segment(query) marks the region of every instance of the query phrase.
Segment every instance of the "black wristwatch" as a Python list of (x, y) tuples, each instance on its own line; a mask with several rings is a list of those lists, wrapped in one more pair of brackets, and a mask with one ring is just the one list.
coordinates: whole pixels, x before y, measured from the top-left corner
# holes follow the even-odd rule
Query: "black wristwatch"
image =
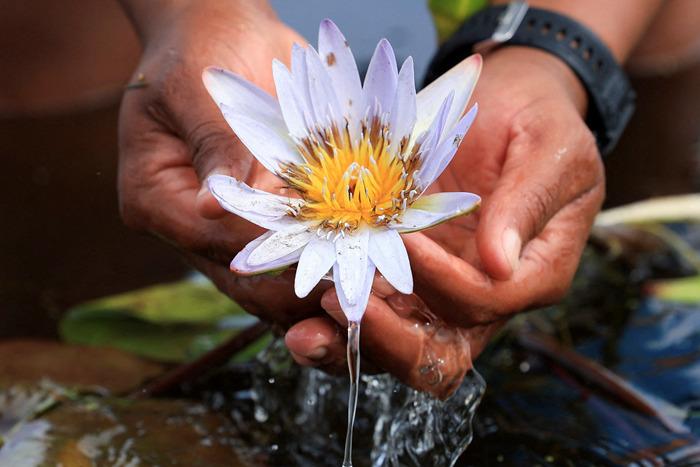
[(601, 155), (607, 155), (613, 149), (634, 112), (636, 95), (626, 75), (609, 50), (595, 34), (586, 27), (566, 16), (546, 10), (528, 7), (526, 2), (520, 1), (504, 6), (489, 7), (476, 13), (441, 47), (431, 64), (425, 82), (432, 81), (470, 54), (476, 52), (486, 53), (491, 48), (507, 44), (529, 46), (544, 50), (560, 58), (575, 72), (587, 91), (589, 100), (586, 122), (595, 136)]

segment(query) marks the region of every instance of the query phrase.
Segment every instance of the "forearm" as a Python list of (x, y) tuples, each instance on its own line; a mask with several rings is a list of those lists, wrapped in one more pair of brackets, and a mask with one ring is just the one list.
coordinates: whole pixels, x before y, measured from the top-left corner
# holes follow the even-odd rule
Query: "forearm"
[[(570, 17), (585, 25), (601, 38), (619, 62), (624, 63), (631, 52), (644, 33), (663, 3), (663, 0), (548, 0), (528, 0), (529, 6), (555, 11)], [(509, 0), (491, 0), (491, 4), (506, 4)]]
[(242, 17), (247, 17), (256, 15), (275, 16), (274, 12), (266, 0), (257, 0), (253, 1), (245, 0), (118, 0), (140, 38), (142, 43), (147, 43), (151, 35), (158, 30), (160, 25), (168, 22), (174, 16), (189, 9), (196, 10), (198, 14), (208, 14), (216, 16), (218, 9), (223, 9), (229, 12), (233, 10)]

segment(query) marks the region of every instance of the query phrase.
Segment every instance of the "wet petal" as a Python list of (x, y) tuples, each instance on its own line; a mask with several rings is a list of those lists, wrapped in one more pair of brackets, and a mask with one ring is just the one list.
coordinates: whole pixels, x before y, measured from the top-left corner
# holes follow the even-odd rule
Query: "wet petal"
[(340, 267), (337, 261), (333, 268), (333, 276), (337, 295), (342, 309), (349, 322), (359, 322), (364, 314), (366, 310), (370, 294), (375, 271), (375, 265), (370, 261), (368, 261), (363, 276), (363, 283), (359, 287), (356, 299), (352, 302), (348, 299), (341, 285), (340, 271)]
[(212, 97), (220, 108), (227, 122), (237, 136), (260, 163), (273, 173), (278, 170), (280, 162), (301, 162), (301, 158), (288, 134), (287, 128), (276, 100), (259, 88), (237, 75), (222, 69), (208, 68), (203, 75), (204, 84)]
[(463, 113), (478, 79), (482, 65), (482, 59), (480, 55), (473, 55), (465, 59), (422, 90), (417, 96), (417, 108), (418, 120), (415, 127), (414, 134), (419, 135), (430, 126), (447, 95), (451, 92), (455, 93), (454, 103), (446, 121), (446, 128), (451, 129)]
[(399, 233), (394, 230), (387, 229), (382, 231), (375, 231), (371, 233), (369, 240), (369, 257), (379, 271), (387, 280), (390, 284), (400, 292), (406, 294), (411, 294), (413, 290), (413, 279), (408, 254)]
[(269, 231), (252, 241), (235, 256), (230, 265), (230, 269), (235, 273), (241, 275), (251, 275), (260, 274), (285, 268), (297, 262), (302, 251), (301, 249), (295, 251), (289, 254), (272, 261), (253, 266), (248, 263), (248, 259), (251, 253), (266, 240), (272, 236), (275, 232)]
[(397, 82), (398, 78), (396, 61), (393, 49), (386, 39), (382, 39), (378, 44), (368, 67), (363, 89), (363, 111), (369, 108), (373, 110), (376, 102), (380, 105), (380, 109), (383, 114), (391, 111), (396, 91)]
[(405, 233), (417, 231), (425, 229), (459, 216), (469, 214), (479, 207), (481, 200), (479, 196), (473, 193), (459, 192), (447, 192), (424, 196), (417, 200), (401, 217), (398, 222), (390, 226), (401, 233)]
[(390, 126), (392, 137), (390, 149), (390, 153), (395, 153), (404, 138), (410, 138), (416, 119), (416, 96), (413, 63), (413, 59), (409, 56), (402, 66), (398, 76), (396, 95), (391, 111), (390, 120)]
[(330, 19), (326, 19), (321, 22), (319, 30), (318, 50), (325, 68), (332, 81), (340, 107), (344, 115), (349, 117), (350, 121), (357, 121), (361, 116), (361, 84), (356, 62), (345, 38), (336, 25)]
[(479, 106), (475, 104), (465, 116), (457, 123), (452, 130), (446, 132), (445, 136), (436, 148), (422, 159), (422, 165), (416, 177), (420, 180), (421, 188), (424, 190), (439, 177), (455, 155), (460, 144), (467, 133), (477, 114)]
[(295, 275), (295, 293), (300, 298), (305, 298), (319, 282), (331, 269), (336, 259), (335, 245), (332, 242), (323, 238), (316, 237), (311, 240), (303, 250), (299, 259), (299, 263)]
[(365, 281), (365, 275), (367, 270), (368, 258), (368, 249), (369, 229), (365, 228), (338, 237), (335, 242), (336, 258), (340, 282), (338, 283), (349, 303), (352, 305), (356, 304)]
[(296, 252), (306, 245), (315, 234), (311, 230), (306, 224), (298, 223), (282, 230), (275, 232), (252, 251), (246, 261), (248, 265), (253, 267), (262, 265), (279, 259)]
[(300, 206), (301, 200), (268, 193), (250, 187), (246, 184), (232, 177), (217, 174), (208, 177), (207, 182), (210, 191), (224, 209), (264, 228), (272, 230), (279, 230), (287, 227), (296, 221), (288, 215), (292, 207)]

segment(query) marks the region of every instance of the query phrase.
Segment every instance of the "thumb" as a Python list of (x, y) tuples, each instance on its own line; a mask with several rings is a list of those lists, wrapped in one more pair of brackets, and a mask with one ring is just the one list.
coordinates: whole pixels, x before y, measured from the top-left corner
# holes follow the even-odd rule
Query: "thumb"
[(569, 150), (564, 146), (548, 144), (540, 139), (540, 150), (530, 151), (527, 145), (511, 145), (501, 176), (494, 191), (484, 204), (477, 232), (477, 247), (485, 270), (493, 279), (508, 280), (519, 267), (521, 252), (529, 241), (540, 234), (551, 218), (565, 206), (592, 190), (602, 180), (602, 165), (595, 146)]
[(219, 109), (204, 88), (202, 83), (195, 92), (195, 97), (190, 101), (187, 109), (183, 109), (178, 115), (182, 115), (183, 134), (192, 156), (192, 165), (201, 185), (197, 195), (196, 210), (202, 216), (208, 219), (217, 219), (225, 215), (225, 211), (209, 191), (205, 179), (214, 174), (220, 174), (232, 176), (240, 180), (247, 180), (254, 166), (254, 159), (247, 149), (226, 122)]

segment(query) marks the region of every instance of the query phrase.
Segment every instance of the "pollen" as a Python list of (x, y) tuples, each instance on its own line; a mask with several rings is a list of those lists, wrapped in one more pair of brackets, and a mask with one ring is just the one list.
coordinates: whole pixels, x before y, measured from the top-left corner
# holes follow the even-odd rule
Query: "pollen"
[(376, 226), (385, 225), (398, 218), (411, 205), (418, 192), (414, 175), (420, 164), (420, 145), (414, 144), (409, 151), (407, 138), (392, 146), (390, 127), (379, 117), (373, 117), (369, 122), (362, 124), (357, 139), (353, 141), (347, 124), (341, 129), (335, 126), (316, 130), (299, 142), (298, 148), (305, 162), (298, 164), (284, 164), (278, 174), (305, 201), (301, 207), (290, 214), (303, 220), (318, 222), (319, 232), (332, 232), (341, 233), (356, 229), (362, 225)]

